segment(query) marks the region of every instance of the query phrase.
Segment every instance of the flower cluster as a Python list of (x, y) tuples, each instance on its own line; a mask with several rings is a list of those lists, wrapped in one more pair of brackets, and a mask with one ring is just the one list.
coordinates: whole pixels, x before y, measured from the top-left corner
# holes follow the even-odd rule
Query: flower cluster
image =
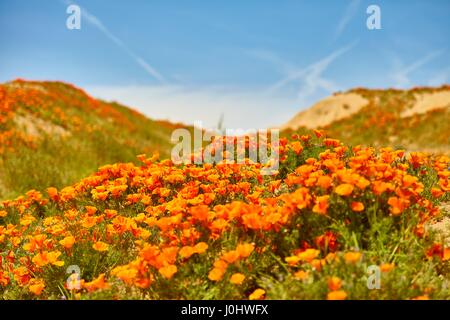
[[(437, 289), (437, 282), (448, 276), (449, 247), (428, 232), (427, 226), (440, 216), (439, 203), (449, 199), (449, 158), (445, 156), (434, 157), (387, 148), (348, 147), (316, 130), (315, 136), (306, 135), (280, 139), (279, 147), (281, 163), (278, 173), (272, 176), (261, 175), (261, 165), (251, 163), (237, 164), (232, 163), (175, 165), (169, 160), (158, 160), (158, 156), (137, 156), (142, 164), (122, 163), (103, 166), (94, 174), (64, 189), (48, 188), (46, 195), (33, 190), (13, 200), (3, 202), (0, 209), (0, 291), (6, 296), (56, 298), (63, 292), (66, 297), (141, 298), (294, 298), (298, 297), (332, 299), (361, 298), (376, 298), (375, 293), (387, 298), (412, 298), (423, 295), (440, 297), (446, 293)], [(391, 288), (383, 294), (358, 287), (368, 264), (377, 264), (381, 269), (385, 281), (398, 270), (407, 274), (413, 243), (415, 262), (431, 264), (423, 267), (427, 272), (424, 277), (433, 277), (433, 288), (416, 281), (412, 287)], [(290, 296), (277, 295), (277, 289), (284, 281), (288, 284)], [(74, 276), (66, 274), (65, 267), (78, 265), (82, 273)], [(411, 270), (411, 279), (417, 275)]]

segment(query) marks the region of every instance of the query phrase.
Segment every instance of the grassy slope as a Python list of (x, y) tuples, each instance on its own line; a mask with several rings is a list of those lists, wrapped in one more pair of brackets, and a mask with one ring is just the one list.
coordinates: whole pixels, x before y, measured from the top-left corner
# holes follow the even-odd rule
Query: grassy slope
[[(414, 94), (436, 92), (440, 90), (448, 90), (447, 86), (439, 88), (417, 88), (409, 90), (371, 90), (359, 88), (348, 91), (360, 94), (369, 101), (369, 104), (357, 113), (346, 118), (332, 123), (324, 128), (331, 137), (339, 139), (351, 145), (365, 145), (384, 146), (389, 145), (410, 150), (416, 150), (445, 152), (449, 150), (450, 142), (450, 126), (448, 120), (450, 116), (449, 108), (443, 109), (437, 109), (424, 114), (401, 118), (400, 113), (412, 105), (415, 101)], [(308, 132), (306, 128), (299, 128), (299, 132)]]
[(168, 155), (170, 150), (170, 134), (175, 125), (153, 121), (133, 110), (115, 103), (108, 103), (91, 98), (83, 91), (71, 85), (58, 82), (34, 82), (18, 80), (0, 85), (0, 199), (10, 198), (31, 189), (41, 190), (49, 186), (62, 187), (71, 184), (95, 171), (99, 166), (109, 163), (134, 161), (136, 154), (158, 151), (164, 157)]

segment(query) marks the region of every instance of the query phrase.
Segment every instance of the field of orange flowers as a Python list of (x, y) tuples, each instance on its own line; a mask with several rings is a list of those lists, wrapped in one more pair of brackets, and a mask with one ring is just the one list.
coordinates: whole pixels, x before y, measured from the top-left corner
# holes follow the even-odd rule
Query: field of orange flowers
[[(94, 174), (71, 186), (58, 190), (52, 187), (44, 194), (33, 190), (11, 201), (4, 201), (0, 206), (0, 293), (4, 299), (444, 299), (450, 298), (450, 245), (431, 226), (449, 212), (439, 209), (450, 200), (449, 158), (386, 148), (348, 147), (316, 130), (313, 134), (280, 139), (278, 147), (280, 166), (276, 175), (261, 175), (261, 165), (252, 163), (240, 164), (227, 163), (196, 165), (175, 165), (169, 160), (159, 160), (157, 156), (138, 155), (140, 165), (124, 163), (103, 166)], [(379, 287), (369, 287), (372, 268), (379, 271)]]

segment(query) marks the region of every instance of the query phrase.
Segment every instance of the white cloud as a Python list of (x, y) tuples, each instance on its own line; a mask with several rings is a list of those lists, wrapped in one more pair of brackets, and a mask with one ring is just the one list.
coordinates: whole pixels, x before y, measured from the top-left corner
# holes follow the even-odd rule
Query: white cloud
[[(268, 62), (278, 68), (286, 76), (268, 89), (266, 87), (240, 88), (221, 86), (188, 86), (174, 85), (144, 86), (87, 86), (86, 90), (93, 95), (108, 101), (112, 100), (136, 108), (151, 118), (192, 124), (196, 121), (202, 121), (205, 127), (215, 127), (223, 113), (224, 117), (224, 127), (232, 129), (254, 129), (280, 126), (286, 122), (303, 107), (307, 107), (317, 99), (316, 93), (324, 91), (327, 95), (341, 88), (332, 81), (322, 76), (332, 62), (352, 48), (356, 42), (347, 46), (336, 50), (326, 57), (303, 68), (299, 69), (270, 52), (258, 50), (247, 51), (248, 54)], [(298, 94), (292, 94), (287, 85), (294, 85)]]
[(135, 108), (153, 119), (162, 119), (177, 122), (192, 124), (196, 121), (202, 121), (204, 127), (215, 128), (222, 114), (224, 115), (224, 127), (232, 129), (248, 129), (253, 128), (257, 129), (278, 126), (289, 120), (298, 109), (295, 97), (289, 98), (283, 94), (267, 95), (263, 88), (239, 89), (228, 87), (189, 87), (169, 85), (160, 86), (86, 86), (86, 91), (96, 97), (111, 101), (117, 101), (125, 105)]

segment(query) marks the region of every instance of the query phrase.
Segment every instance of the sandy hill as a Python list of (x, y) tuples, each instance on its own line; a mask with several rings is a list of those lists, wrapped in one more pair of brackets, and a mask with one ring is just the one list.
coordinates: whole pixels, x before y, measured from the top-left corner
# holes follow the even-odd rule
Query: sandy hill
[(289, 121), (281, 127), (285, 132), (300, 131), (315, 128), (326, 129), (329, 135), (340, 139), (351, 144), (382, 145), (388, 144), (413, 150), (442, 151), (446, 152), (450, 150), (450, 85), (435, 88), (423, 87), (406, 90), (397, 90), (393, 89), (381, 90), (358, 88), (341, 93), (337, 93), (318, 102), (308, 109), (300, 112)]
[(170, 149), (170, 134), (176, 125), (170, 123), (150, 120), (138, 112), (116, 103), (110, 103), (92, 98), (82, 90), (71, 85), (59, 82), (44, 82), (17, 80), (0, 85), (0, 199), (12, 196), (30, 189), (38, 189), (50, 186), (62, 186), (67, 185), (95, 171), (99, 166), (109, 163), (134, 161), (137, 154), (159, 152), (163, 156), (168, 156)]

